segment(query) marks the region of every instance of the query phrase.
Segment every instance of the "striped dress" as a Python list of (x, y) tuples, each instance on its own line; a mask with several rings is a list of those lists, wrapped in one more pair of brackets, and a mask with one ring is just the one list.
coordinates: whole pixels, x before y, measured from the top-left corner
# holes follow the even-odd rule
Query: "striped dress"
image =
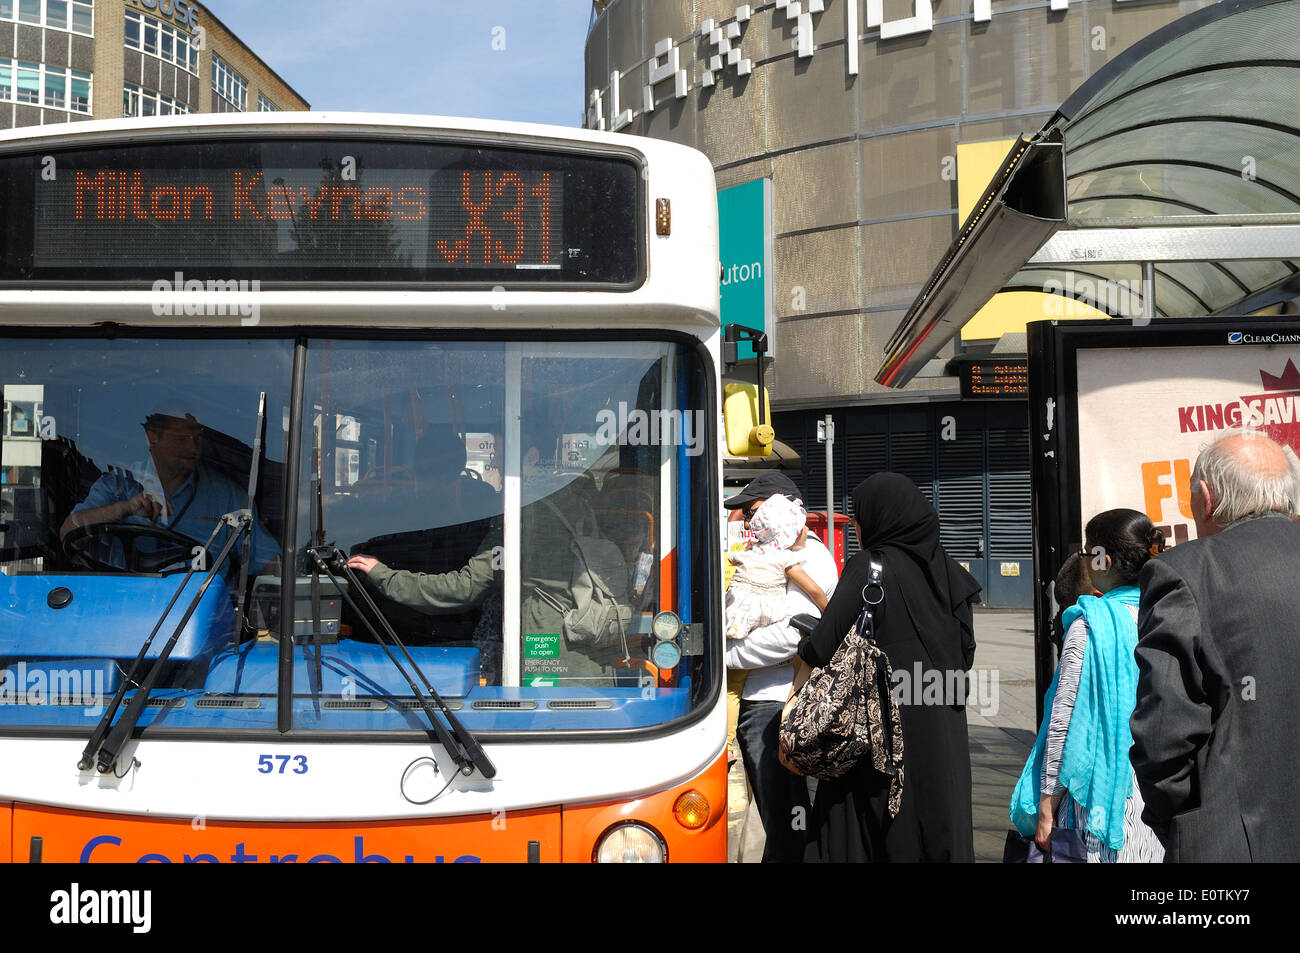
[[(1085, 619), (1081, 615), (1071, 626), (1065, 636), (1059, 665), (1060, 675), (1047, 735), (1041, 783), (1042, 794), (1059, 795), (1066, 793), (1059, 776), (1066, 738), (1077, 695), (1088, 631)], [(1143, 804), (1139, 790), (1132, 782), (1132, 770), (1128, 767), (1132, 792), (1125, 803), (1123, 847), (1117, 851), (1108, 847), (1090, 832), (1085, 831), (1084, 837), (1088, 863), (1146, 863), (1163, 861), (1164, 850), (1154, 833), (1141, 820)], [(1062, 797), (1055, 821), (1060, 828), (1081, 828), (1085, 809), (1072, 797)], [(1137, 626), (1137, 606), (1126, 606)]]

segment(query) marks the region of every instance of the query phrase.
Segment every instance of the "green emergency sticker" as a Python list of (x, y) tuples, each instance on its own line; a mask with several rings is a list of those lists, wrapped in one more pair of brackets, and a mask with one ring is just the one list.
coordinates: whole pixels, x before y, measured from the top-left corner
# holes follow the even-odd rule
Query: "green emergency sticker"
[(523, 658), (528, 659), (547, 659), (558, 658), (560, 654), (561, 640), (560, 634), (524, 634), (524, 649)]

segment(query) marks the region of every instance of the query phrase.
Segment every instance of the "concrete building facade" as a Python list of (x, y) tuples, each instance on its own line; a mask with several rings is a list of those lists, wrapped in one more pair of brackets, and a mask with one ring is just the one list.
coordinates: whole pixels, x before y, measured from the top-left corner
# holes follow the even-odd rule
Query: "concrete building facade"
[(825, 506), (826, 464), (815, 426), (829, 412), (836, 423), (835, 507), (845, 513), (851, 488), (876, 469), (890, 469), (909, 474), (935, 504), (943, 521), (945, 546), (984, 583), (987, 605), (1030, 605), (1030, 517), (1026, 405), (1021, 401), (962, 399), (950, 359), (1009, 348), (1023, 356), (1024, 311), (987, 339), (952, 343), (903, 389), (887, 389), (874, 382), (888, 340), (943, 254), (1015, 136), (1039, 130), (1071, 92), (1130, 45), (1209, 0), (782, 0), (745, 4), (724, 0), (597, 0), (586, 47), (585, 126), (679, 141), (698, 148), (712, 159), (720, 190), (761, 178), (770, 181), (770, 320), (773, 366), (768, 376), (777, 434), (802, 455), (804, 496), (811, 507)]
[(188, 0), (0, 0), (0, 129), (105, 118), (233, 111), (308, 109), (308, 103), (221, 22), (210, 9)]

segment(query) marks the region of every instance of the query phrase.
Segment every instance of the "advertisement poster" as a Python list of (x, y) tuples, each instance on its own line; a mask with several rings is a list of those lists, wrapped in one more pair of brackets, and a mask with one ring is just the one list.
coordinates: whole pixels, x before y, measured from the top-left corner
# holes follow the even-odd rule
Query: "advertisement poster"
[(1254, 429), (1300, 452), (1300, 346), (1246, 347), (1237, 348), (1207, 347), (1078, 350), (1077, 356), (1080, 490), (1083, 520), (1109, 508), (1127, 507), (1145, 512), (1172, 545), (1197, 537), (1190, 502), (1190, 477), (1198, 452), (1225, 430), (1240, 428)]

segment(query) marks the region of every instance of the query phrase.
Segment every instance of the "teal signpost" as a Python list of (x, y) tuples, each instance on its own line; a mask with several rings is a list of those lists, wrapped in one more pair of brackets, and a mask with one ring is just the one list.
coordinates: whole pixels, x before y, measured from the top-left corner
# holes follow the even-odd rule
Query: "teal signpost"
[[(769, 333), (768, 355), (774, 351), (772, 275), (771, 181), (763, 178), (718, 191), (720, 261), (722, 266), (721, 281), (721, 320), (723, 325), (734, 323)], [(753, 358), (753, 350), (748, 342), (739, 344), (739, 358)]]

